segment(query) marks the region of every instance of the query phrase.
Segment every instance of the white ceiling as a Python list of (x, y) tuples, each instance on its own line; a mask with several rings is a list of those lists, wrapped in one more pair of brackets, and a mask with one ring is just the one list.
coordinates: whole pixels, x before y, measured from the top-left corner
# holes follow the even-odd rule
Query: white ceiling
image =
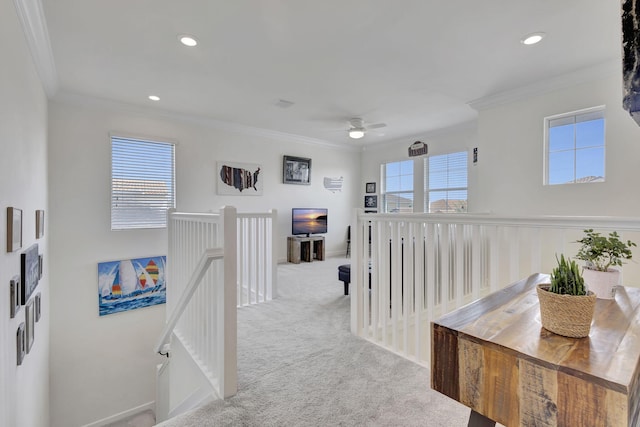
[[(619, 64), (621, 59), (619, 0), (326, 0), (320, 1), (298, 0), (54, 0), (42, 2), (55, 66), (56, 97), (71, 94), (90, 96), (342, 144), (369, 144), (417, 136), (473, 120), (477, 114), (469, 102), (604, 64)], [(345, 134), (351, 117), (362, 117), (366, 123), (385, 122), (384, 135), (369, 133), (361, 141), (350, 140)], [(544, 31), (547, 35), (539, 45), (525, 46), (519, 42), (523, 34)], [(187, 48), (178, 43), (178, 34), (193, 34), (200, 42), (196, 48)], [(285, 110), (275, 105), (280, 98), (296, 103)], [(156, 103), (146, 98), (153, 93), (162, 99)]]

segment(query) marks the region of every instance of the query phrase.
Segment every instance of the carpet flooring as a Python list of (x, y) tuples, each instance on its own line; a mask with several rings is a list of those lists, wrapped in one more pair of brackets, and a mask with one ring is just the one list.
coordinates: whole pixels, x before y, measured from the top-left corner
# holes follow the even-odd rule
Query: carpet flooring
[(329, 258), (321, 263), (283, 264), (278, 267), (278, 298), (265, 304), (238, 309), (238, 394), (224, 401), (216, 401), (160, 424), (164, 427), (207, 426), (404, 426), (455, 427), (468, 425), (469, 409), (430, 389), (429, 370), (351, 334), (349, 327), (350, 296), (343, 296), (343, 285), (337, 278), (337, 266), (349, 262), (343, 258)]

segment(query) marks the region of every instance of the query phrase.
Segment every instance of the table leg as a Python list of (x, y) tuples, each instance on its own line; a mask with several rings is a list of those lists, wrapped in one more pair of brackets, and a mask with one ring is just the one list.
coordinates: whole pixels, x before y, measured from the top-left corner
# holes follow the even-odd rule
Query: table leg
[(469, 420), (468, 427), (495, 427), (496, 422), (478, 413), (471, 409), (471, 412)]

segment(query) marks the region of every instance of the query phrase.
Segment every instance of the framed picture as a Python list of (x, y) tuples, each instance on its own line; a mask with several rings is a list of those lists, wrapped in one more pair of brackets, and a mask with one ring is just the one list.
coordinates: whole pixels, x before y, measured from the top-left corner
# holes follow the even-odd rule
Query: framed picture
[(364, 204), (365, 208), (377, 208), (377, 196), (375, 195), (364, 196)]
[(376, 183), (374, 182), (369, 182), (367, 183), (366, 184), (366, 193), (375, 193), (376, 191)]
[(20, 285), (20, 276), (15, 275), (10, 281), (10, 317), (13, 319), (20, 309), (21, 305), (20, 300), (20, 295), (21, 290)]
[(7, 252), (13, 252), (22, 248), (22, 210), (12, 207), (7, 207)]
[(39, 322), (41, 317), (41, 302), (42, 298), (40, 292), (38, 292), (35, 297), (35, 322)]
[(26, 304), (25, 319), (26, 326), (25, 335), (26, 354), (29, 354), (32, 348), (34, 341), (35, 333), (34, 335), (35, 323), (35, 309), (34, 300), (32, 299)]
[(141, 308), (166, 303), (166, 285), (165, 276), (166, 256), (156, 256), (152, 257), (120, 260), (98, 263), (98, 289), (99, 315), (102, 316)]
[(29, 299), (38, 284), (40, 275), (39, 270), (39, 263), (38, 244), (34, 244), (21, 254), (21, 281), (22, 285), (21, 290), (21, 304), (24, 305)]
[(25, 324), (24, 322), (19, 325), (17, 330), (16, 337), (16, 348), (17, 364), (18, 366), (22, 364), (26, 352), (25, 343)]
[(36, 239), (41, 239), (44, 235), (44, 210), (36, 210)]
[(257, 164), (230, 162), (217, 162), (217, 194), (222, 195), (263, 195), (263, 181), (260, 176), (261, 166)]
[(287, 184), (295, 184), (310, 185), (311, 167), (311, 159), (289, 156), (285, 155), (283, 159), (283, 182)]
[(38, 257), (38, 277), (39, 281), (42, 277), (43, 275), (43, 254), (39, 254)]

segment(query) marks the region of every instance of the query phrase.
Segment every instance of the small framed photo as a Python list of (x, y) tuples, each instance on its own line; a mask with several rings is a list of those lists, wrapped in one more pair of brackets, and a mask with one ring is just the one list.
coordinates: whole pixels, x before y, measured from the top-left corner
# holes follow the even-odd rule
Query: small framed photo
[(376, 182), (370, 182), (366, 183), (366, 193), (375, 193), (376, 191)]
[(22, 210), (12, 207), (7, 207), (7, 252), (13, 252), (22, 248)]
[(34, 342), (35, 322), (35, 307), (34, 300), (32, 299), (28, 301), (25, 307), (26, 309), (25, 314), (26, 332), (25, 330), (26, 351), (27, 355), (31, 350)]
[(36, 210), (36, 239), (41, 239), (44, 235), (44, 210)]
[(20, 309), (21, 305), (21, 299), (20, 301), (21, 291), (20, 280), (20, 276), (16, 275), (10, 281), (10, 318), (14, 318)]
[(17, 330), (16, 337), (16, 346), (17, 366), (22, 365), (26, 351), (25, 344), (25, 324), (24, 322), (19, 325)]
[(41, 317), (41, 302), (42, 298), (40, 292), (38, 292), (35, 296), (35, 322), (39, 322)]
[(310, 185), (311, 167), (311, 159), (309, 158), (294, 157), (285, 155), (283, 158), (283, 183), (288, 184), (293, 184)]
[(375, 195), (369, 195), (364, 197), (364, 204), (365, 208), (377, 208), (377, 196)]

